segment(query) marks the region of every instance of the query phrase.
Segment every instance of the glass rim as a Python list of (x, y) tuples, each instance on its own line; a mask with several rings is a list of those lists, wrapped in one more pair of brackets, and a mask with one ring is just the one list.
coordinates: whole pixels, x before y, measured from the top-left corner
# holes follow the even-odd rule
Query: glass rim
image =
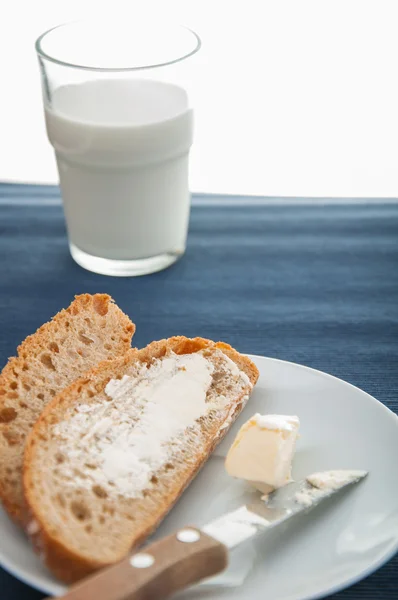
[(96, 67), (69, 62), (58, 59), (48, 54), (42, 49), (41, 44), (43, 40), (47, 35), (56, 30), (73, 24), (89, 22), (83, 19), (79, 20), (71, 21), (59, 24), (43, 32), (36, 40), (35, 45), (35, 49), (38, 56), (53, 63), (61, 66), (70, 67), (87, 71), (102, 72), (120, 72), (139, 71), (157, 68), (164, 67), (178, 63), (192, 56), (198, 52), (202, 44), (201, 39), (197, 33), (192, 29), (183, 25), (175, 24), (176, 27), (190, 33), (196, 41), (194, 48), (189, 52), (172, 60), (143, 66), (119, 67)]

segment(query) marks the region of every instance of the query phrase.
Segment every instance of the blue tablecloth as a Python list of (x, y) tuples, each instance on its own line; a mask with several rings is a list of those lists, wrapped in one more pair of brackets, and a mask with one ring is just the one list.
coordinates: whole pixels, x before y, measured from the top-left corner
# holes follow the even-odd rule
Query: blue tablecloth
[[(108, 292), (138, 325), (134, 345), (141, 346), (152, 340), (177, 334), (223, 339), (245, 352), (281, 358), (323, 370), (357, 385), (398, 413), (398, 202), (281, 202), (252, 198), (194, 197), (187, 253), (180, 262), (163, 272), (140, 278), (110, 278), (89, 273), (75, 264), (69, 255), (58, 191), (56, 187), (3, 185), (0, 190), (0, 365), (13, 353), (18, 343), (61, 308), (67, 306), (75, 293)], [(398, 600), (398, 561), (397, 557), (361, 583), (334, 596), (334, 600)], [(27, 587), (0, 569), (0, 600), (38, 600), (44, 595)]]

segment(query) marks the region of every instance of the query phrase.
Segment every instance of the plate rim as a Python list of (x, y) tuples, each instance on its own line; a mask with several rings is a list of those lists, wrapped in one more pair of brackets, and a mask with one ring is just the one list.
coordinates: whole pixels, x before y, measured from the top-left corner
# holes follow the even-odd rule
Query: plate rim
[(321, 370), (294, 362), (282, 359), (272, 357), (246, 353), (246, 356), (252, 359), (258, 359), (275, 362), (286, 364), (319, 374), (323, 377), (329, 378), (337, 381), (344, 384), (349, 387), (354, 389), (364, 395), (368, 397), (373, 403), (381, 406), (392, 418), (396, 419), (396, 426), (398, 426), (398, 414), (395, 413), (384, 404), (373, 396), (359, 387), (336, 376)]
[[(285, 596), (283, 600), (320, 600), (331, 594), (337, 593), (352, 586), (371, 575), (394, 557), (398, 551), (398, 535), (396, 539), (392, 544), (392, 547), (385, 552), (381, 557), (365, 569), (361, 569), (356, 573), (350, 577), (344, 577), (334, 585), (330, 586), (322, 591), (316, 592), (310, 595), (294, 595)], [(398, 430), (398, 415), (369, 393), (354, 385), (336, 376), (321, 370), (298, 363), (274, 357), (248, 353), (242, 353), (251, 359), (269, 362), (275, 362), (287, 365), (314, 373), (322, 377), (334, 380), (351, 388), (365, 396), (374, 404), (383, 410), (390, 419), (394, 420), (395, 424)], [(26, 575), (25, 570), (15, 565), (15, 562), (9, 559), (0, 547), (0, 566), (17, 579), (29, 586), (43, 593), (53, 595), (57, 597), (65, 592), (65, 586), (61, 583), (49, 583), (40, 575)], [(4, 512), (5, 515), (8, 519), (8, 515)]]

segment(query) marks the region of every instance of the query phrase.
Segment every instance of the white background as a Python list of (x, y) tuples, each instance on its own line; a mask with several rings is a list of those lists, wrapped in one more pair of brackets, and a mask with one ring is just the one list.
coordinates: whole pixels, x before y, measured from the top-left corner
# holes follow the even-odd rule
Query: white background
[(191, 164), (191, 189), (204, 192), (292, 196), (345, 196), (398, 197), (398, 1), (385, 0), (147, 0), (142, 2), (115, 0), (104, 2), (92, 0), (14, 0), (3, 4), (0, 25), (1, 86), (0, 105), (0, 181), (57, 182), (55, 163), (45, 135), (38, 68), (33, 46), (36, 38), (42, 31), (58, 23), (100, 13), (120, 14), (123, 19), (137, 19), (144, 13), (160, 19), (166, 16), (195, 29), (201, 35), (200, 67), (195, 74), (196, 137)]

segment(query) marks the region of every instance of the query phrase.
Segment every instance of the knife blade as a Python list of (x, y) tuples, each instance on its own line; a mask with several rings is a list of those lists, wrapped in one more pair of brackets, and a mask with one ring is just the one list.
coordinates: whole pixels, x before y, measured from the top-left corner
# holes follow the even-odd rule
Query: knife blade
[(227, 566), (230, 552), (237, 546), (253, 538), (314, 507), (349, 486), (359, 482), (368, 474), (364, 471), (330, 471), (311, 476), (301, 482), (292, 482), (270, 494), (267, 498), (259, 497), (258, 501), (243, 506), (212, 521), (199, 530), (193, 527), (182, 528), (174, 534), (154, 543), (72, 587), (63, 598), (67, 600), (93, 600), (97, 598), (104, 600), (161, 600), (182, 589), (222, 572)]
[[(334, 480), (333, 486), (317, 487), (313, 485), (306, 479), (296, 482), (292, 482), (276, 490), (265, 497), (259, 497), (257, 501), (240, 507), (206, 524), (202, 529), (206, 534), (216, 539), (231, 549), (244, 542), (279, 525), (287, 520), (310, 510), (326, 499), (331, 497), (347, 487), (357, 483), (367, 475), (367, 471), (328, 471), (322, 473), (324, 480)], [(341, 475), (337, 478), (332, 475), (337, 473)], [(345, 479), (341, 474), (346, 474)]]

